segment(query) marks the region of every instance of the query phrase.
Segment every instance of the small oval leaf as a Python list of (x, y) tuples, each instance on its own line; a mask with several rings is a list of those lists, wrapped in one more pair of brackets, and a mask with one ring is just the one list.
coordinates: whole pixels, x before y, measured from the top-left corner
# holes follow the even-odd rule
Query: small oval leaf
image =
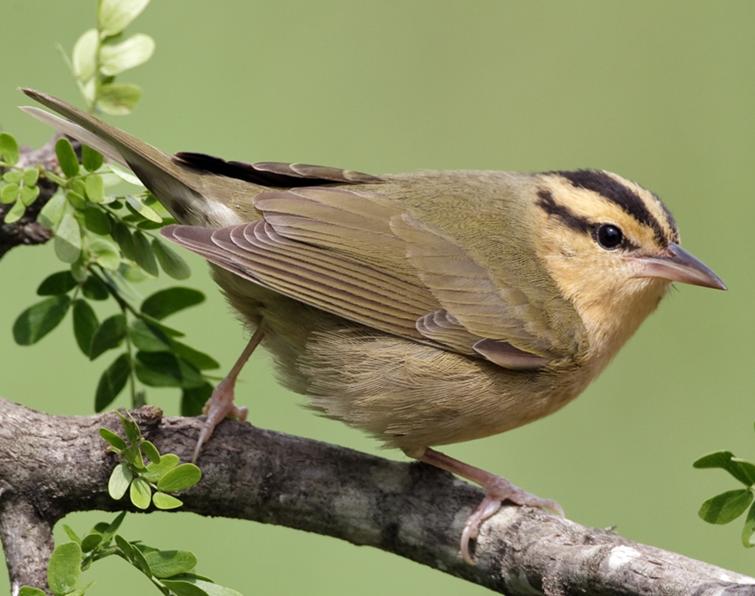
[(158, 481), (158, 489), (163, 492), (177, 492), (187, 489), (201, 481), (202, 472), (196, 465), (189, 463), (185, 463), (179, 465), (168, 472)]
[(88, 357), (91, 355), (91, 351), (93, 338), (99, 326), (99, 322), (95, 313), (89, 303), (82, 299), (78, 299), (74, 302), (72, 315), (73, 321), (74, 334), (77, 344), (84, 355)]
[(201, 292), (192, 288), (178, 286), (158, 291), (145, 299), (141, 306), (141, 312), (159, 320), (186, 308), (199, 304), (205, 300), (205, 295)]
[(133, 505), (138, 508), (144, 510), (149, 507), (151, 500), (151, 488), (147, 482), (141, 478), (135, 478), (131, 483), (129, 491), (130, 499)]
[(70, 298), (64, 294), (46, 299), (33, 305), (22, 312), (13, 324), (13, 336), (18, 345), (32, 345), (41, 339), (55, 328), (65, 316), (70, 305)]
[(730, 522), (740, 516), (747, 508), (753, 500), (753, 493), (748, 489), (739, 489), (722, 493), (705, 501), (702, 505), (698, 513), (701, 518), (709, 523), (718, 524), (725, 524)]
[(68, 292), (78, 284), (68, 270), (54, 273), (45, 278), (40, 284), (37, 290), (37, 294), (41, 296), (48, 296), (64, 294)]
[(77, 157), (73, 148), (68, 138), (62, 137), (55, 143), (55, 151), (60, 168), (67, 178), (71, 178), (77, 175), (79, 171), (79, 165)]
[(126, 336), (126, 317), (122, 314), (116, 314), (104, 320), (95, 333), (93, 337), (90, 352), (90, 359), (94, 360), (100, 355), (106, 351), (117, 347)]
[(153, 494), (153, 503), (156, 508), (163, 510), (170, 510), (178, 508), (182, 506), (183, 502), (179, 499), (171, 495), (158, 491)]
[(161, 267), (167, 275), (175, 279), (180, 280), (187, 279), (190, 275), (190, 269), (188, 265), (180, 255), (171, 248), (167, 246), (156, 238), (152, 240), (152, 248)]
[(74, 590), (78, 582), (81, 572), (81, 567), (82, 551), (79, 545), (74, 542), (70, 542), (59, 545), (55, 548), (49, 561), (47, 573), (49, 588), (56, 594), (65, 594)]
[(112, 499), (119, 500), (124, 496), (130, 485), (133, 479), (133, 475), (130, 468), (126, 464), (121, 463), (114, 468), (110, 476), (108, 484), (108, 493)]
[(103, 373), (98, 383), (95, 398), (95, 409), (98, 413), (108, 406), (118, 395), (125, 386), (131, 371), (131, 361), (128, 354), (124, 353), (117, 358)]

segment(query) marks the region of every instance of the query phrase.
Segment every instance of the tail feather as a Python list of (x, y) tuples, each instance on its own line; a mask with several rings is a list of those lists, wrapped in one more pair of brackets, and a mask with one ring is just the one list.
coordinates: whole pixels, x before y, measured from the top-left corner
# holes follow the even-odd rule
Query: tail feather
[(57, 113), (52, 114), (38, 108), (25, 106), (21, 109), (32, 116), (98, 150), (111, 159), (128, 166), (165, 206), (177, 220), (190, 223), (208, 210), (197, 175), (188, 168), (177, 163), (169, 155), (125, 132), (55, 97), (23, 87), (24, 94)]
[(63, 118), (45, 110), (31, 106), (20, 106), (19, 109), (40, 121), (98, 151), (110, 160), (117, 162), (124, 166), (128, 165), (125, 159), (113, 145), (107, 142), (102, 138), (69, 120)]

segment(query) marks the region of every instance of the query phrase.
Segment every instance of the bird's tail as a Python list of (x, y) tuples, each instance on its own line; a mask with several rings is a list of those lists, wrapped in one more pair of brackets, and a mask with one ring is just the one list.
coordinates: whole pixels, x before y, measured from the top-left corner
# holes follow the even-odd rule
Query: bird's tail
[(158, 198), (178, 221), (196, 224), (208, 207), (202, 193), (202, 184), (197, 173), (178, 163), (165, 153), (118, 128), (104, 122), (92, 115), (84, 112), (60, 99), (25, 87), (23, 93), (55, 112), (54, 114), (36, 107), (24, 106), (19, 108), (37, 119), (97, 150), (110, 159), (129, 167)]

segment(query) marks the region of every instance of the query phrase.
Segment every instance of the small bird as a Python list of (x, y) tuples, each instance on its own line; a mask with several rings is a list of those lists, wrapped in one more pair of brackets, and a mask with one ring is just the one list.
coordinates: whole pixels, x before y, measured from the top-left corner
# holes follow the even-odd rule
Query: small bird
[(226, 378), (217, 386), (206, 407), (207, 418), (194, 456), (226, 415), (245, 419), (248, 411), (234, 404), (234, 384), (241, 369), (260, 342), (273, 356), (283, 384), (309, 397), (312, 406), (327, 416), (362, 429), (409, 456), (473, 481), (482, 487), (486, 496), (469, 518), (461, 536), (461, 557), (472, 563), (470, 543), (504, 501), (561, 512), (557, 503), (528, 493), (503, 478), (444, 455), (431, 447), (498, 434), (555, 412), (577, 396), (598, 375), (676, 281), (725, 290), (720, 277), (681, 247), (675, 219), (654, 193), (616, 174), (596, 169), (526, 173), (499, 171), (429, 171), (379, 176), (323, 166), (269, 162), (243, 163), (187, 151), (171, 156), (51, 96), (25, 88), (24, 92), (59, 115), (30, 106), (21, 109), (132, 169), (180, 223), (161, 229), (166, 237), (209, 260), (216, 281), (252, 332), (250, 341)]

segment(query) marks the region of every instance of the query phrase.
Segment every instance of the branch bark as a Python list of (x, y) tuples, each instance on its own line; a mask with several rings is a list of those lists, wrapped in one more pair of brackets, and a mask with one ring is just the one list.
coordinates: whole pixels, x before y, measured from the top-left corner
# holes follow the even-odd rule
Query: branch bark
[[(331, 445), (256, 428), (246, 424), (228, 421), (220, 426), (198, 461), (204, 473), (202, 481), (182, 496), (184, 511), (277, 524), (341, 538), (352, 543), (380, 548), (502, 593), (559, 596), (571, 594), (615, 595), (654, 594), (676, 595), (755, 594), (755, 579), (659, 549), (631, 542), (609, 531), (590, 528), (528, 508), (506, 507), (484, 525), (476, 547), (477, 564), (473, 567), (461, 561), (457, 547), (464, 520), (483, 496), (479, 490), (427, 465), (394, 462)], [(82, 510), (121, 510), (125, 504), (108, 498), (106, 485), (116, 457), (107, 453), (97, 431), (102, 425), (118, 431), (119, 424), (114, 414), (85, 417), (52, 417), (0, 399), (0, 531), (13, 584), (27, 583), (43, 587), (46, 562), (51, 550), (51, 526), (66, 513)], [(159, 409), (147, 406), (133, 413), (144, 434), (162, 450), (188, 459), (199, 430), (199, 419), (163, 417)]]

